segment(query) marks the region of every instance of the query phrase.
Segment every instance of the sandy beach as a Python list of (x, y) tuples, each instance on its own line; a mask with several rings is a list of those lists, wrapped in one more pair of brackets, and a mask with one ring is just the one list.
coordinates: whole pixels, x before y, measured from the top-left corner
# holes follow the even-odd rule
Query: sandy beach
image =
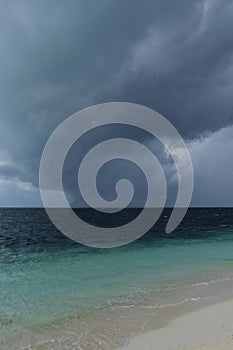
[(193, 350), (229, 350), (233, 349), (233, 299), (226, 301), (202, 308), (200, 310), (194, 311), (173, 320), (165, 327), (143, 333), (132, 338), (129, 342), (125, 349), (128, 350), (174, 350), (178, 349)]

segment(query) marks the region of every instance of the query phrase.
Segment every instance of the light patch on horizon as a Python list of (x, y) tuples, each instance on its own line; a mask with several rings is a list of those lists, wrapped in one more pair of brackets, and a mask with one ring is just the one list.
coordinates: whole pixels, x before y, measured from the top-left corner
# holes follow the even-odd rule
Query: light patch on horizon
[(4, 179), (6, 178), (0, 178), (0, 186), (14, 186), (14, 187), (23, 191), (33, 191), (37, 190), (32, 184), (32, 183), (19, 180), (18, 178)]
[(192, 205), (197, 206), (232, 206), (233, 180), (233, 163), (232, 159), (233, 149), (233, 126), (223, 128), (218, 131), (200, 139), (193, 141), (188, 145), (194, 167), (195, 175), (195, 183), (193, 195)]

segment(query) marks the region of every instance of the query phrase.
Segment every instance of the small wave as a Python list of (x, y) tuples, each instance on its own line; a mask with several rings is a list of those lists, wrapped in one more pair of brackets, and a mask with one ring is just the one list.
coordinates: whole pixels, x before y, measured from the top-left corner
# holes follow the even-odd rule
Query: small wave
[(227, 278), (213, 280), (207, 281), (198, 282), (194, 284), (190, 285), (193, 286), (207, 286), (213, 284), (215, 284), (228, 281), (232, 280), (233, 279), (229, 277), (225, 277)]
[(184, 300), (177, 302), (164, 304), (148, 305), (139, 306), (140, 308), (147, 309), (158, 309), (168, 307), (170, 307), (182, 305), (188, 302), (193, 301), (200, 301), (201, 299), (208, 298), (208, 296), (202, 296), (198, 297), (194, 297), (186, 298)]
[(217, 283), (215, 280), (210, 280), (212, 281), (200, 282), (190, 285), (193, 286), (195, 287), (196, 286), (206, 286)]

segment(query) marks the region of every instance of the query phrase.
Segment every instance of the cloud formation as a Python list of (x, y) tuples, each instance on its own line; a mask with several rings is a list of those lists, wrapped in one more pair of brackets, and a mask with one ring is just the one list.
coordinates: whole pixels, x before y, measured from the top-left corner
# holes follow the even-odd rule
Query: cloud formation
[[(47, 0), (38, 1), (34, 0), (12, 1), (2, 0), (0, 16), (0, 40), (1, 44), (0, 67), (0, 174), (2, 195), (0, 205), (15, 204), (14, 194), (10, 195), (9, 188), (14, 181), (32, 184), (33, 188), (38, 186), (38, 167), (42, 150), (48, 137), (57, 125), (68, 116), (80, 109), (98, 103), (118, 100), (142, 104), (157, 110), (169, 119), (188, 142), (193, 142), (191, 149), (196, 175), (196, 184), (194, 195), (194, 205), (201, 205), (210, 205), (220, 203), (231, 203), (227, 189), (218, 184), (217, 190), (213, 190), (214, 180), (207, 177), (208, 169), (204, 172), (203, 151), (208, 143), (208, 160), (220, 175), (219, 159), (222, 159), (225, 182), (230, 185), (231, 163), (233, 147), (231, 141), (233, 117), (233, 38), (231, 32), (233, 20), (233, 0), (179, 0), (174, 3), (169, 0), (128, 0), (120, 2), (115, 0), (101, 0), (97, 2), (86, 0), (59, 1)], [(21, 187), (21, 204), (40, 203), (34, 192), (32, 201)], [(196, 190), (199, 186), (203, 186), (203, 192)], [(214, 146), (216, 151), (212, 152)]]

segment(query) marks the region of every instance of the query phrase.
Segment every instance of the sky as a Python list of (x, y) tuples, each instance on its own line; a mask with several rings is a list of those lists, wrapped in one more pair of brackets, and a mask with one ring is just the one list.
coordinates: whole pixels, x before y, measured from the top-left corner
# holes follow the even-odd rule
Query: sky
[[(46, 142), (53, 130), (69, 116), (85, 107), (104, 102), (119, 101), (141, 104), (157, 111), (171, 121), (186, 142), (192, 158), (195, 180), (191, 206), (233, 206), (233, 37), (232, 33), (233, 13), (233, 0), (123, 0), (100, 0), (96, 1), (84, 0), (20, 0), (0, 0), (0, 206), (40, 206), (41, 202), (38, 186), (38, 172), (41, 155)], [(170, 203), (174, 201), (177, 183), (174, 179), (174, 170), (172, 166), (167, 173)], [(161, 162), (167, 167), (166, 159), (161, 155)], [(145, 144), (151, 142), (145, 138)]]

